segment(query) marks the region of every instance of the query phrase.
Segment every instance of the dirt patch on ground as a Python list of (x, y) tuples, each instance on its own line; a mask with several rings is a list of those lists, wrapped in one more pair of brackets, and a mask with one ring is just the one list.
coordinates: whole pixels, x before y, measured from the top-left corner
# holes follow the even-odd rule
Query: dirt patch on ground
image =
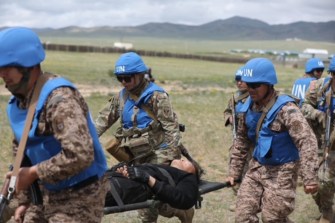
[[(168, 92), (173, 93), (184, 93), (201, 92), (212, 91), (228, 93), (233, 92), (236, 90), (233, 88), (211, 87), (212, 86), (206, 87), (196, 87), (188, 86), (178, 82), (174, 83), (156, 83), (159, 85), (163, 88)], [(99, 94), (103, 95), (114, 94), (120, 91), (122, 87), (110, 87), (93, 85), (88, 85), (78, 84), (77, 87), (84, 97), (88, 97), (92, 94)]]
[[(211, 87), (194, 87), (185, 85), (180, 82), (172, 82), (170, 83), (156, 83), (159, 85), (164, 88), (167, 92), (174, 93), (185, 93), (198, 92), (215, 91), (227, 93), (235, 91), (235, 89), (233, 88)], [(105, 95), (114, 94), (120, 91), (122, 87), (109, 87), (102, 85), (94, 85), (76, 84), (77, 87), (81, 93), (84, 97), (88, 97), (93, 94), (98, 94)], [(6, 89), (5, 84), (1, 84), (3, 85), (0, 85), (0, 95), (4, 96), (8, 96), (12, 94)]]

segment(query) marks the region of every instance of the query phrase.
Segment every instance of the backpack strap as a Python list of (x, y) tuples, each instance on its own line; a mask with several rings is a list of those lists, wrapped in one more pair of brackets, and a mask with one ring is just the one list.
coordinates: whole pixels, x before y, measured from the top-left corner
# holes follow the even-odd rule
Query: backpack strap
[[(157, 117), (149, 107), (150, 106), (144, 105), (146, 104), (141, 104), (140, 106), (152, 119), (156, 122), (158, 121)], [(129, 93), (130, 98), (134, 100), (135, 101), (136, 101), (140, 98), (138, 96), (133, 94)]]
[(152, 164), (148, 163), (149, 164), (144, 164), (148, 166), (157, 168), (168, 180), (169, 184), (174, 187), (176, 186), (176, 185), (171, 175), (168, 171), (161, 167), (156, 166)]
[(278, 97), (278, 95), (274, 96), (276, 97), (271, 98), (271, 99), (267, 104), (262, 110), (263, 111), (260, 118), (259, 119), (257, 123), (256, 132), (256, 139), (255, 141), (257, 142), (259, 136), (259, 132), (263, 123), (264, 120), (267, 114), (272, 107), (275, 103)]
[(249, 96), (249, 92), (246, 92), (242, 94), (237, 97), (234, 97), (234, 100), (235, 104), (239, 101), (244, 99), (245, 98)]
[(167, 176), (168, 181), (171, 186), (175, 187), (176, 185), (173, 179), (172, 178), (171, 174), (169, 173), (168, 172), (168, 171), (160, 167), (158, 167), (158, 169), (166, 178)]
[(111, 188), (111, 190), (110, 191), (118, 206), (119, 206), (123, 207), (124, 205), (124, 204), (118, 193), (114, 184), (114, 180), (111, 184), (110, 182)]

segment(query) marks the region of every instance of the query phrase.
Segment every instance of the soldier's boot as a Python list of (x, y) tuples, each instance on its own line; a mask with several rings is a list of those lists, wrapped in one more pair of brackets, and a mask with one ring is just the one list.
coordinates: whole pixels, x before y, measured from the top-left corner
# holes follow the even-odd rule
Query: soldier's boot
[(330, 210), (322, 211), (321, 219), (320, 217), (319, 223), (332, 223), (333, 221), (334, 213), (333, 215), (333, 211), (332, 209), (328, 209)]
[(192, 223), (193, 218), (194, 214), (194, 208), (191, 208), (186, 210), (176, 209), (174, 215), (174, 216), (178, 217), (181, 222), (182, 223)]
[(158, 210), (160, 215), (168, 218), (177, 217), (181, 222), (182, 223), (192, 223), (193, 218), (194, 214), (194, 208), (192, 208), (185, 210), (173, 208), (169, 205), (165, 203), (161, 205)]

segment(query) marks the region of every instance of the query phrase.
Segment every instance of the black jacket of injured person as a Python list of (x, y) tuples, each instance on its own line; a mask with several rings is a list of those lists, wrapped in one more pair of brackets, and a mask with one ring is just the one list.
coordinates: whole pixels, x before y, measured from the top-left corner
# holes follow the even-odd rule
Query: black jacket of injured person
[[(135, 166), (146, 172), (156, 179), (155, 185), (151, 188), (146, 184), (135, 181), (128, 178), (119, 173), (111, 171), (111, 170), (107, 172), (108, 177), (124, 204), (131, 204), (145, 201), (149, 199), (153, 199), (158, 200), (164, 203), (167, 203), (171, 206), (178, 209), (189, 209), (196, 203), (198, 195), (198, 182), (195, 175), (170, 166), (164, 165), (144, 164)], [(108, 207), (118, 205), (111, 192), (107, 193), (105, 206)], [(169, 178), (158, 168), (161, 168), (167, 171), (176, 185), (171, 185), (169, 182)]]

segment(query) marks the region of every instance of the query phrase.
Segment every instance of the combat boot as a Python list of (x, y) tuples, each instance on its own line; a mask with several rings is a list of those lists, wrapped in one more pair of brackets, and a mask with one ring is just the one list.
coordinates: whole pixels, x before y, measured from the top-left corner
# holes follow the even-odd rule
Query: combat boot
[(332, 223), (333, 221), (333, 211), (331, 208), (330, 210), (324, 211), (322, 213), (321, 217), (319, 221), (319, 223)]
[(192, 223), (193, 218), (194, 214), (194, 208), (191, 208), (186, 210), (176, 209), (176, 210), (174, 214), (177, 218), (178, 217), (181, 222), (182, 223)]
[(192, 208), (185, 210), (173, 208), (169, 205), (165, 203), (158, 208), (159, 212), (160, 215), (168, 218), (177, 217), (181, 222), (182, 223), (192, 223), (193, 218), (195, 210)]

